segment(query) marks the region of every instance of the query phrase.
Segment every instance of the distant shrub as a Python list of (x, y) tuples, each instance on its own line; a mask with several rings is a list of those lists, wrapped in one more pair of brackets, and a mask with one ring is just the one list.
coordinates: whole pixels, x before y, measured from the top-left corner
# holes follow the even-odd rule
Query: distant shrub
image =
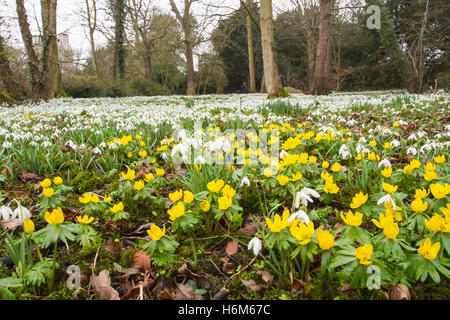
[(131, 82), (129, 90), (132, 95), (141, 96), (169, 95), (173, 93), (169, 90), (156, 81), (151, 81), (147, 79), (143, 78), (137, 78)]

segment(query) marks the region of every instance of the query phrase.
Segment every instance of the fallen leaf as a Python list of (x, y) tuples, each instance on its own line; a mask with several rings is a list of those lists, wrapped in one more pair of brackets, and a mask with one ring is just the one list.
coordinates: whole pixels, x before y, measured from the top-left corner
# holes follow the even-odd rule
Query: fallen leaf
[(270, 273), (267, 271), (259, 270), (258, 269), (257, 274), (261, 276), (262, 280), (266, 283), (268, 289), (269, 286), (270, 287), (274, 279), (274, 276)]
[(302, 280), (297, 279), (293, 279), (291, 286), (292, 291), (296, 293), (299, 292), (303, 292), (305, 287), (309, 284), (309, 283)]
[(391, 287), (388, 294), (389, 294), (389, 300), (411, 300), (411, 298), (409, 290), (404, 284), (400, 284), (400, 283), (396, 285)]
[(190, 278), (195, 277), (195, 278), (199, 277), (199, 275), (195, 273), (191, 265), (186, 263), (184, 263), (181, 267), (177, 269), (177, 276), (181, 276)]
[(92, 274), (90, 278), (90, 283), (96, 296), (97, 300), (120, 300), (118, 292), (110, 286), (111, 281), (109, 277), (109, 273), (108, 270), (102, 270), (98, 276)]
[(164, 289), (164, 290), (158, 292), (157, 297), (157, 299), (162, 300), (175, 300), (176, 298), (175, 294), (174, 293), (169, 291), (168, 289)]
[(246, 224), (245, 225), (245, 226), (238, 231), (245, 233), (244, 234), (249, 236), (255, 234), (257, 232), (257, 228), (255, 223), (251, 222)]
[(192, 288), (186, 286), (180, 283), (176, 283), (177, 288), (176, 291), (176, 299), (179, 300), (192, 300), (190, 299), (199, 300), (203, 300), (203, 297), (199, 294)]
[(124, 295), (119, 299), (122, 300), (127, 300), (132, 299), (136, 297), (140, 294), (141, 290), (141, 286), (143, 290), (152, 285), (153, 283), (154, 285), (154, 280), (149, 278), (146, 278), (143, 282), (133, 287)]
[(240, 279), (240, 280), (244, 286), (245, 286), (247, 290), (252, 291), (260, 292), (264, 288), (260, 285), (257, 285), (254, 280), (250, 280)]
[(134, 265), (142, 267), (142, 269), (146, 272), (151, 272), (151, 260), (144, 250), (138, 250), (133, 256), (133, 261)]
[(19, 178), (23, 180), (24, 181), (38, 181), (42, 180), (42, 177), (40, 175), (33, 173), (29, 173), (24, 171), (23, 170), (19, 176)]
[(122, 242), (120, 241), (116, 242), (112, 240), (108, 240), (107, 242), (103, 247), (106, 251), (114, 253), (119, 252), (120, 252), (123, 250), (122, 246)]
[(236, 254), (238, 252), (239, 244), (237, 240), (232, 240), (234, 241), (229, 242), (226, 247), (226, 254), (229, 256)]
[(22, 223), (21, 219), (18, 218), (14, 219), (10, 218), (9, 220), (2, 220), (1, 222), (4, 228), (8, 230), (13, 230), (22, 225)]

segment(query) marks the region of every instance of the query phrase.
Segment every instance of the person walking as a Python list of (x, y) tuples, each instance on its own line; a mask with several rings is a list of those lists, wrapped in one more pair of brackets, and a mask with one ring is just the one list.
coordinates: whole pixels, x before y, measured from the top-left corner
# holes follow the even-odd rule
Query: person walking
[(243, 94), (247, 94), (248, 92), (247, 87), (245, 81), (244, 81), (241, 86), (240, 88), (240, 92)]

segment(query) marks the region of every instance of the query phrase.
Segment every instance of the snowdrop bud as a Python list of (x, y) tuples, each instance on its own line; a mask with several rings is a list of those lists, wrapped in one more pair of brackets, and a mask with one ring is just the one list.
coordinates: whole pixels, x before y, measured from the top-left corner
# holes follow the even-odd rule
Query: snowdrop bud
[(31, 214), (28, 209), (20, 205), (14, 210), (13, 214), (15, 218), (17, 216), (22, 222), (30, 218), (31, 216)]
[(10, 218), (10, 217), (14, 216), (14, 214), (12, 210), (9, 207), (3, 206), (1, 207), (0, 208), (0, 212), (3, 220), (9, 220)]
[(414, 157), (417, 153), (417, 149), (414, 147), (409, 147), (407, 150), (406, 154), (409, 155), (407, 154), (412, 154)]
[(248, 250), (254, 249), (253, 250), (253, 252), (256, 257), (262, 249), (262, 243), (260, 239), (255, 237), (251, 239), (248, 245)]
[(250, 186), (250, 182), (248, 178), (246, 177), (244, 177), (241, 182), (240, 187), (245, 186), (243, 185)]

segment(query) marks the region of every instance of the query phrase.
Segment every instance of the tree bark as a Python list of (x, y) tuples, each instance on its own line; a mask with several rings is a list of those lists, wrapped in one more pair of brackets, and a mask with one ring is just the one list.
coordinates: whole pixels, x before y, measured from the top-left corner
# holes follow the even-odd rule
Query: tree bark
[(193, 55), (193, 46), (192, 31), (190, 9), (193, 0), (184, 0), (184, 10), (182, 16), (175, 3), (174, 0), (170, 0), (171, 7), (182, 27), (184, 35), (185, 51), (186, 60), (187, 64), (187, 86), (186, 95), (195, 95), (195, 73)]
[(331, 19), (333, 3), (333, 0), (319, 0), (320, 14), (320, 22), (319, 41), (317, 46), (315, 70), (312, 85), (312, 93), (316, 95), (327, 94), (331, 92), (331, 51), (331, 33), (332, 23)]
[(27, 56), (29, 73), (29, 78), (34, 94), (39, 96), (40, 94), (39, 67), (39, 62), (38, 57), (34, 49), (33, 44), (33, 40), (24, 4), (24, 0), (16, 0), (16, 8), (21, 34), (24, 44)]
[(43, 33), (42, 42), (41, 74), (41, 79), (43, 79), (42, 97), (45, 99), (51, 99), (62, 93), (62, 79), (59, 62), (58, 48), (56, 12), (57, 12), (57, 0), (41, 0), (41, 9)]
[(11, 69), (8, 57), (6, 52), (6, 48), (4, 44), (3, 39), (0, 34), (0, 77), (9, 95), (13, 98), (17, 100), (21, 98), (20, 87), (19, 83), (15, 81), (13, 73)]
[(261, 0), (261, 13), (260, 17), (261, 31), (261, 36), (263, 56), (264, 73), (265, 77), (265, 83), (267, 90), (268, 95), (280, 96), (280, 79), (275, 59), (273, 47), (274, 36), (273, 35), (273, 25), (272, 4), (272, 0)]
[[(247, 36), (248, 44), (248, 48), (249, 70), (249, 89), (252, 93), (256, 92), (255, 70), (254, 59), (253, 37), (252, 30), (252, 21), (251, 17), (247, 12), (246, 19)], [(247, 5), (249, 5), (251, 1), (247, 0)]]
[(97, 61), (96, 57), (95, 46), (94, 34), (96, 29), (97, 23), (97, 10), (95, 0), (93, 2), (92, 8), (93, 12), (93, 16), (91, 12), (90, 1), (91, 0), (85, 0), (87, 15), (89, 34), (89, 38), (91, 53), (91, 57), (95, 76), (97, 79), (101, 79), (100, 78)]
[(125, 38), (124, 29), (124, 15), (125, 5), (124, 0), (115, 0), (114, 14), (115, 26), (115, 44), (114, 48), (113, 69), (113, 77), (114, 81), (123, 80), (125, 73), (125, 59), (124, 42)]

